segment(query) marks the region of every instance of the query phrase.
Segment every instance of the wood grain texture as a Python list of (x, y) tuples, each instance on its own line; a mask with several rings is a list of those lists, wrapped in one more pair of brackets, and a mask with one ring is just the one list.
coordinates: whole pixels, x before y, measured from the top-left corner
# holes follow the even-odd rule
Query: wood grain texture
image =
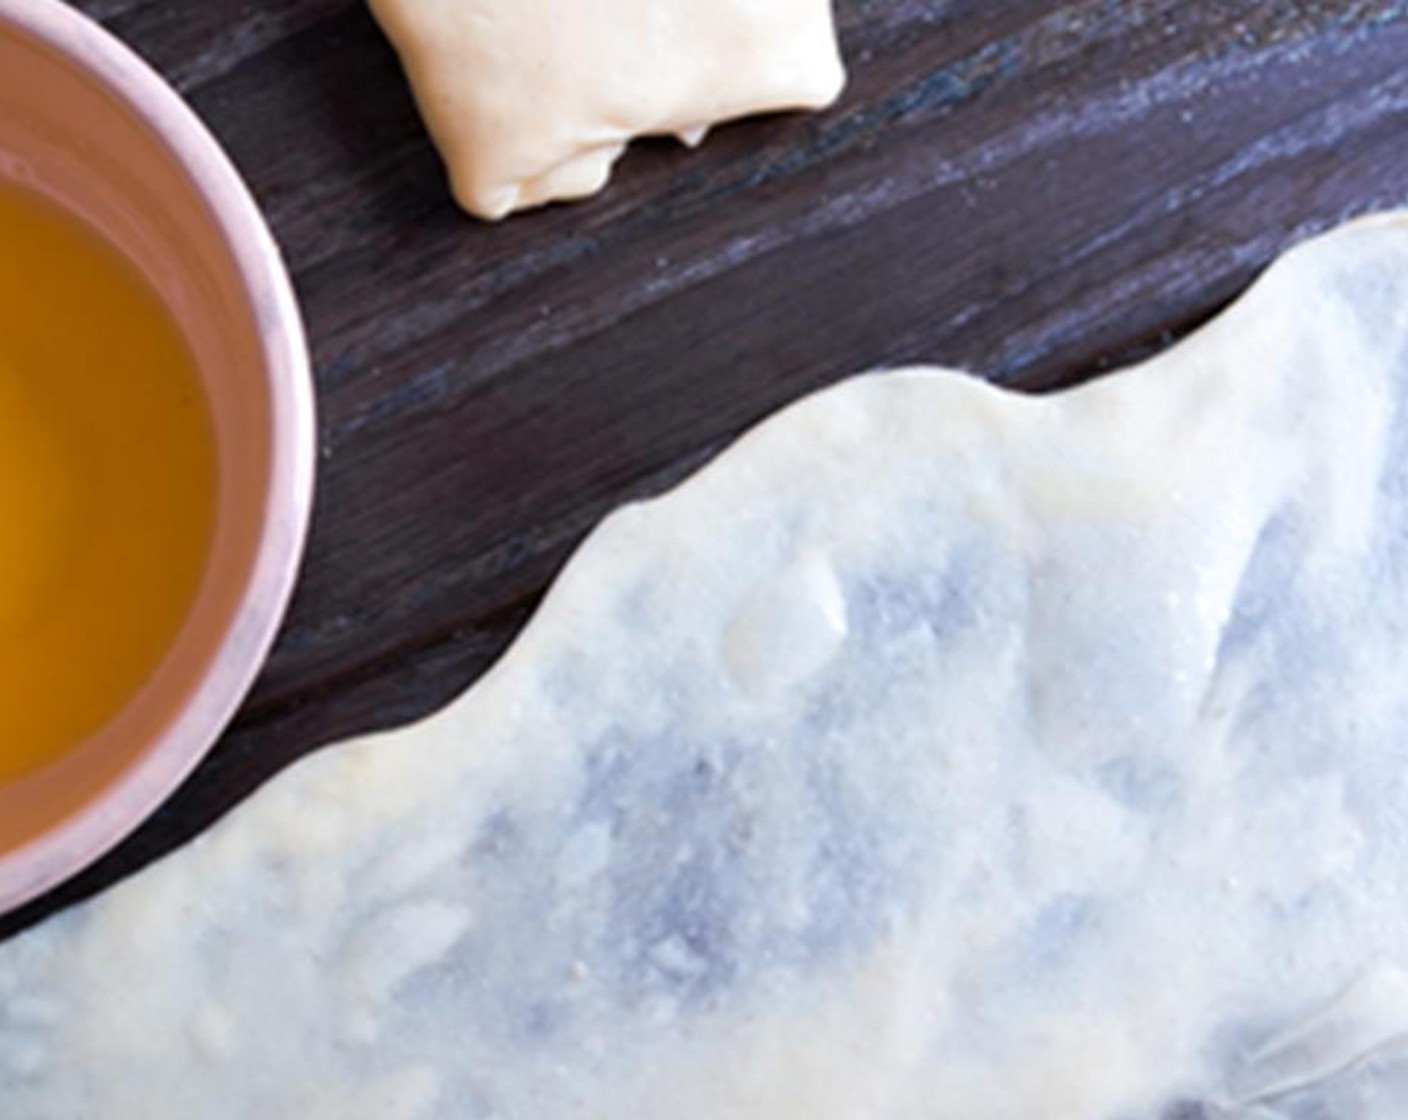
[(111, 883), (191, 837), (293, 759), (330, 740), (422, 716), (464, 688), (505, 649), (574, 545), (613, 506), (669, 487), (779, 405), (857, 370), (920, 361), (959, 366), (1006, 384), (1040, 390), (1079, 380), (1156, 348), (1217, 310), (1287, 243), (1358, 213), (1408, 202), (1408, 0), (1072, 0), (839, 0), (851, 85), (841, 105), (825, 115), (756, 120), (722, 129), (696, 154), (662, 141), (638, 145), (602, 198), (484, 226), (455, 210), (390, 48), (358, 0), (86, 0), (81, 4), (168, 74), (226, 144), (264, 207), (296, 278), (312, 340), (321, 408), (321, 479), (313, 535), (301, 588), (276, 653), (239, 720), (197, 774), (145, 828), (86, 875), (0, 924), (0, 938)]

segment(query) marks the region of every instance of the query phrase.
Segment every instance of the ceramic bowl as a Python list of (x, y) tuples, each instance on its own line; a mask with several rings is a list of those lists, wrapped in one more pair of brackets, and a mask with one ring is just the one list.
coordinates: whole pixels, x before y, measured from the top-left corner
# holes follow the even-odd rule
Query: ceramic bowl
[(215, 421), (220, 482), (214, 547), (197, 599), (175, 643), (142, 692), (103, 730), (57, 764), (0, 789), (0, 913), (32, 898), (89, 864), (146, 819), (197, 764), (229, 722), (267, 655), (293, 586), (309, 519), (315, 459), (314, 409), (306, 347), (294, 294), (274, 241), (246, 187), (213, 137), (176, 93), (123, 43), (58, 0), (0, 0), (0, 175), (47, 193), (97, 228), (145, 273), (179, 321), (196, 358)]

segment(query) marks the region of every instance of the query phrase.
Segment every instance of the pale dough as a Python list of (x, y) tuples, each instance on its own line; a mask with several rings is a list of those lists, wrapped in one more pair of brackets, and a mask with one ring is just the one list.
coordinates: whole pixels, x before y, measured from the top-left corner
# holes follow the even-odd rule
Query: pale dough
[(845, 81), (829, 0), (370, 0), (371, 8), (400, 53), (428, 127), (446, 162), (456, 197), (472, 213), (493, 220), (525, 207), (595, 194), (607, 183), (612, 166), (634, 136), (673, 134), (693, 146), (718, 122), (765, 111), (825, 107), (837, 98)]
[(672, 495), (616, 513), (588, 540), (509, 657), (461, 701), (423, 725), (323, 752), (276, 781), (198, 842), (106, 895), (0, 947), (0, 1116), (7, 1120), (356, 1120), (1402, 1120), (1408, 1106), (1408, 217), (1356, 223), (1293, 252), (1225, 316), (1163, 357), (1079, 391), (1032, 400), (948, 372), (910, 371), (858, 378), (786, 410)]

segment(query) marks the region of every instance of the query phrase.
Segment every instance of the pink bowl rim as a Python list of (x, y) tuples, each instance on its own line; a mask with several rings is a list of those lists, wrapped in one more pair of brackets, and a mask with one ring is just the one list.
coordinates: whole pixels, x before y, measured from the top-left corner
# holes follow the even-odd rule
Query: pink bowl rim
[(203, 760), (233, 718), (267, 658), (291, 598), (306, 541), (311, 514), (316, 460), (315, 402), (306, 339), (293, 287), (277, 246), (252, 195), (217, 140), (177, 92), (137, 54), (99, 24), (59, 0), (0, 0), (0, 21), (70, 60), (123, 102), (160, 139), (203, 198), (237, 268), (260, 334), (271, 411), (269, 492), (255, 560), (236, 612), (209, 666), (183, 708), (148, 749), (94, 800), (64, 821), (16, 849), (0, 854), (0, 915), (34, 899), (91, 865), (144, 823)]

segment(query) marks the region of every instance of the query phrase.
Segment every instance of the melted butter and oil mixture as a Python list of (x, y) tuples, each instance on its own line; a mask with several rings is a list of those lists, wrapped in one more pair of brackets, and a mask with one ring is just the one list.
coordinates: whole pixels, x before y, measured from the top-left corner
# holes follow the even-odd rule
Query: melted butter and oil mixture
[(195, 597), (213, 537), (217, 477), (213, 429), (196, 368), (179, 328), (137, 269), (86, 225), (36, 194), (0, 182), (0, 784), (36, 771), (71, 750), (115, 716), (145, 683), (173, 642)]

